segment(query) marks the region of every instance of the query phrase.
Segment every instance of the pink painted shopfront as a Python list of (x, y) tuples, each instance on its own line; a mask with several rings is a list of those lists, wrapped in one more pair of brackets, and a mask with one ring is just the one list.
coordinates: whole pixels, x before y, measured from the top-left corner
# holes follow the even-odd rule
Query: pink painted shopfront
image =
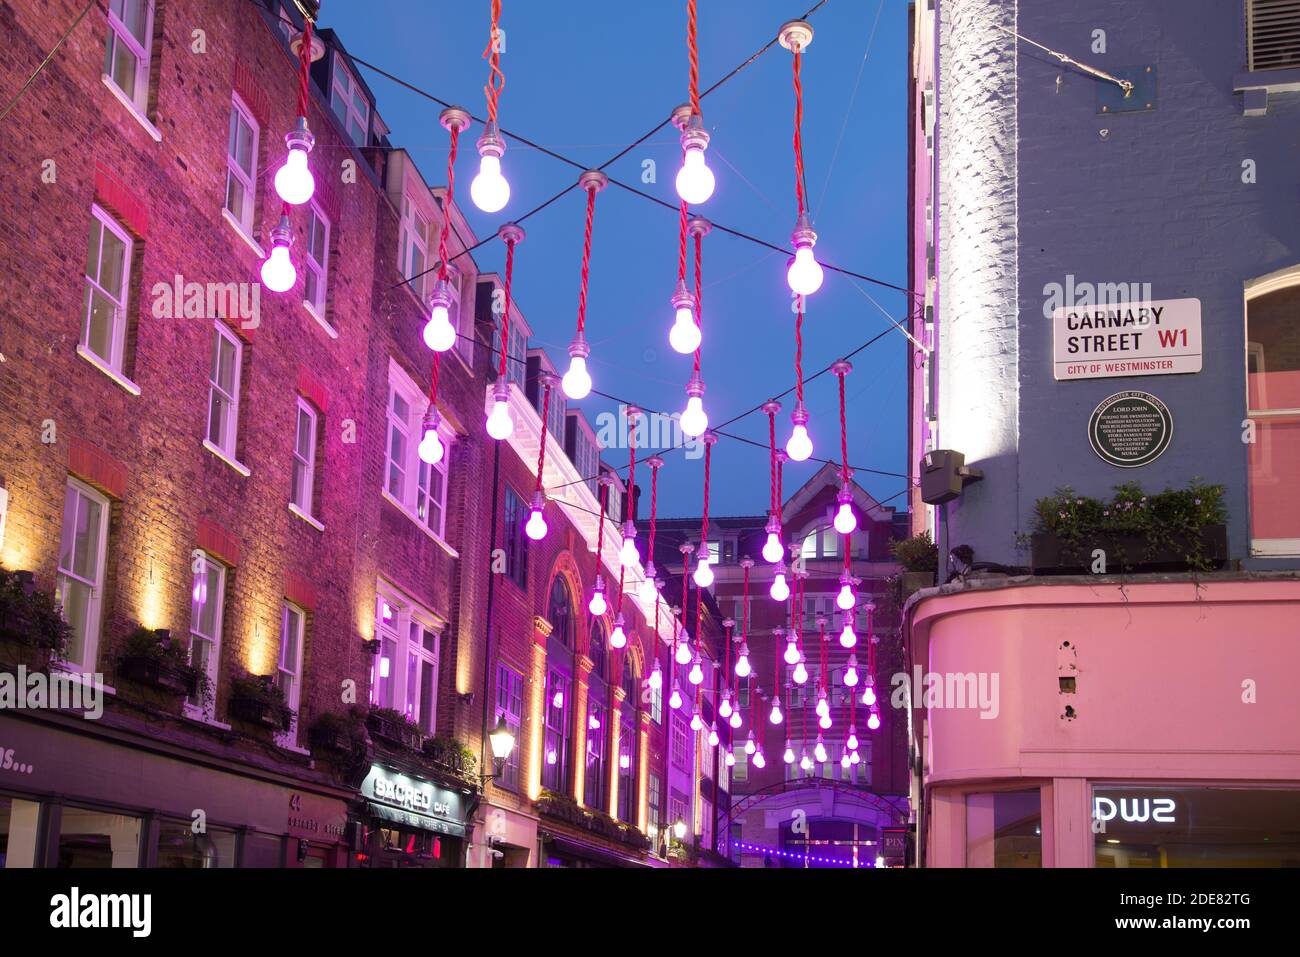
[(1300, 576), (1286, 572), (1170, 576), (1175, 580), (1003, 578), (969, 582), (918, 595), (909, 608), (912, 683), (918, 666), (931, 691), (911, 712), (912, 742), (921, 800), (918, 827), (923, 864), (942, 867), (1300, 867)]

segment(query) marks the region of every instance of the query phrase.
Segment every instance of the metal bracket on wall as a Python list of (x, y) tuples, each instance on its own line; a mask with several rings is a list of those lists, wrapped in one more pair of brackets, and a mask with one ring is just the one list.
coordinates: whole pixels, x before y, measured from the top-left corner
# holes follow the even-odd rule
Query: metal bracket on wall
[(1154, 64), (1113, 71), (1116, 78), (1133, 83), (1132, 89), (1127, 94), (1120, 86), (1110, 83), (1097, 83), (1097, 114), (1104, 114), (1153, 111), (1157, 104), (1157, 72)]

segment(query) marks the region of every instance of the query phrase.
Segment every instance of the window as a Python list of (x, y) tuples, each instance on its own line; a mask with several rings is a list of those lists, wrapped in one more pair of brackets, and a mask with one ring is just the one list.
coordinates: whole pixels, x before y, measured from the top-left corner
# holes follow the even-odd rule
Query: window
[(209, 824), (203, 833), (194, 833), (192, 821), (163, 818), (159, 825), (155, 868), (232, 868), (236, 866), (237, 832), (232, 829), (215, 827)]
[(408, 285), (412, 292), (423, 301), (435, 275), (425, 271), (429, 269), (429, 222), (409, 198), (402, 198), (402, 215), (399, 230), (399, 264), (404, 278), (410, 281)]
[(652, 848), (657, 848), (662, 804), (662, 788), (661, 779), (658, 773), (652, 772), (648, 775), (648, 820), (647, 833), (650, 839)]
[(671, 837), (676, 840), (675, 826), (680, 820), (685, 826), (686, 831), (683, 840), (688, 842), (693, 830), (693, 824), (689, 812), (689, 799), (687, 795), (675, 789), (670, 788), (669, 797), (669, 806), (668, 825)]
[(732, 780), (735, 782), (742, 783), (748, 781), (748, 776), (749, 756), (743, 747), (734, 747), (733, 752), (735, 763), (731, 770)]
[(122, 373), (126, 338), (128, 290), (131, 261), (132, 242), (127, 233), (105, 211), (93, 205), (86, 269), (86, 300), (81, 345), (96, 358), (113, 370)]
[(213, 352), (210, 373), (210, 395), (207, 438), (210, 443), (231, 459), (236, 458), (236, 450), (242, 346), (240, 340), (223, 323), (215, 322), (214, 327)]
[(506, 576), (521, 588), (527, 589), (528, 563), (528, 540), (523, 530), (530, 513), (522, 497), (516, 494), (512, 488), (507, 485), (503, 497), (504, 528), (503, 543), (506, 561)]
[[(842, 558), (842, 536), (834, 530), (833, 525), (827, 525), (809, 531), (804, 538), (801, 547), (801, 557), (805, 559), (827, 559)], [(868, 552), (868, 536), (864, 530), (859, 529), (851, 534), (851, 558), (866, 559)]]
[[(506, 350), (507, 351), (506, 376), (508, 382), (514, 383), (522, 389), (525, 387), (527, 370), (526, 365), (527, 338), (519, 323), (512, 322), (508, 331)], [(554, 389), (551, 401), (553, 406), (555, 400)], [(500, 347), (499, 342), (493, 345), (496, 349)]]
[(637, 747), (638, 737), (638, 725), (636, 708), (631, 702), (636, 699), (628, 698), (621, 707), (618, 749), (619, 784), (618, 799), (618, 818), (625, 822), (634, 823), (636, 808), (636, 779), (638, 759)]
[(257, 170), (258, 128), (252, 114), (236, 96), (232, 102), (228, 138), (226, 191), (225, 208), (246, 233), (251, 235), (253, 231)]
[(108, 14), (109, 30), (104, 72), (124, 95), (142, 114), (147, 108), (152, 31), (152, 0), (110, 0)]
[[(224, 603), (225, 567), (205, 554), (200, 554), (193, 567), (193, 576), (190, 630), (190, 664), (207, 676), (215, 692), (219, 663)], [(214, 695), (205, 695), (200, 687), (187, 701), (187, 710), (211, 717)]]
[(1300, 555), (1300, 510), (1294, 505), (1300, 477), (1300, 322), (1296, 321), (1300, 305), (1300, 285), (1292, 285), (1247, 298), (1247, 351), (1248, 417), (1254, 425), (1254, 443), (1247, 444), (1251, 548), (1254, 555), (1275, 556)]
[[(448, 285), (451, 298), (449, 309), (449, 321), (457, 332), (455, 348), (472, 367), (474, 355), (474, 349), (477, 338), (472, 310), (462, 308), (462, 276), (453, 266), (448, 269)], [(448, 254), (449, 260), (454, 254), (450, 250)]]
[(140, 853), (145, 822), (141, 817), (96, 809), (64, 807), (59, 818), (57, 840), (58, 868), (135, 868), (140, 866)]
[(701, 796), (699, 801), (700, 819), (700, 836), (699, 845), (703, 848), (712, 849), (713, 839), (713, 806), (710, 800)]
[(309, 217), (306, 253), (305, 257), (304, 300), (322, 319), (326, 312), (330, 231), (330, 222), (316, 202), (311, 202), (308, 213)]
[(515, 737), (516, 745), (503, 765), (501, 777), (496, 780), (496, 785), (514, 790), (518, 789), (519, 779), (520, 750), (522, 718), (523, 679), (521, 675), (504, 664), (498, 663), (496, 671), (496, 719), (504, 718), (507, 727)]
[(545, 710), (544, 756), (542, 776), (543, 786), (557, 793), (566, 792), (568, 785), (567, 763), (568, 747), (568, 677), (558, 669), (550, 668), (548, 672), (546, 691)]
[[(390, 497), (413, 518), (439, 537), (444, 534), (449, 448), (439, 463), (431, 465), (420, 459), (417, 452), (422, 422), (428, 401), (410, 378), (395, 363), (391, 363), (388, 409), (388, 439), (386, 448), (385, 489)], [(439, 433), (445, 446), (449, 446), (451, 434), (444, 430)]]
[(1247, 7), (1249, 58), (1250, 71), (1294, 68), (1300, 65), (1300, 26), (1295, 19), (1296, 9), (1294, 0), (1248, 0)]
[(590, 674), (587, 700), (586, 759), (584, 778), (584, 802), (587, 806), (606, 810), (608, 766), (606, 762), (609, 727), (607, 668), (608, 663), (607, 638), (601, 619), (592, 621), (588, 651), (592, 666)]
[(1042, 867), (1041, 802), (1039, 788), (1025, 790), (972, 793), (966, 795), (966, 867), (1033, 868)]
[(281, 744), (297, 744), (298, 716), (302, 686), (302, 668), (305, 613), (295, 605), (286, 602), (282, 608), (282, 615), (279, 660), (275, 683), (283, 693), (292, 714), (290, 729), (279, 736)]
[(435, 630), (429, 613), (381, 583), (377, 593), (375, 634), (379, 642), (379, 650), (371, 675), (371, 704), (400, 711), (426, 734), (433, 733), (436, 716), (436, 698), (439, 655), (439, 633)]
[(59, 554), (56, 594), (64, 616), (72, 630), (64, 660), (87, 671), (96, 671), (98, 644), (100, 634), (109, 503), (106, 498), (77, 480), (69, 478), (66, 490), (61, 544)]
[(663, 724), (663, 685), (662, 681), (658, 687), (651, 688), (650, 702), (651, 710), (651, 718), (657, 724)]
[(291, 503), (304, 515), (309, 516), (313, 514), (314, 475), (317, 439), (317, 414), (308, 402), (299, 396), (296, 403), (296, 425), (292, 467)]
[(687, 770), (689, 758), (688, 731), (687, 721), (675, 712), (671, 715), (670, 732), (670, 754), (673, 767), (679, 770)]
[(340, 55), (336, 54), (334, 58), (334, 68), (330, 102), (333, 110), (355, 145), (366, 147), (369, 123), (370, 104), (362, 87), (345, 65)]

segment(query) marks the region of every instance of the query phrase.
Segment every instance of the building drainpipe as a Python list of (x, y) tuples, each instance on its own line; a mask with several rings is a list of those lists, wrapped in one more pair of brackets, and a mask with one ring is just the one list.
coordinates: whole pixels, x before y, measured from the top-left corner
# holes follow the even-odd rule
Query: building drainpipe
[[(494, 446), (488, 559), (487, 563), (488, 575), (487, 595), (485, 605), (485, 635), (483, 663), (481, 743), (480, 768), (484, 769), (481, 773), (486, 775), (488, 747), (489, 682), (492, 639), (492, 622), (496, 577), (492, 570), (492, 555), (496, 548), (497, 520), (497, 504), (499, 489), (501, 442), (495, 441)], [(480, 797), (480, 807), (483, 811), (483, 829), (482, 840), (485, 847), (487, 842), (485, 801), (488, 778), (483, 779), (483, 793)]]

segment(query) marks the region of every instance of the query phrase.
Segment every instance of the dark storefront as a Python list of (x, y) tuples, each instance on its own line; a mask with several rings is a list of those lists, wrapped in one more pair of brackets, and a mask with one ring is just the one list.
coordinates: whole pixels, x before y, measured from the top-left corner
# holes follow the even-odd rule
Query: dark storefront
[(362, 827), (362, 851), (355, 856), (356, 865), (368, 867), (464, 867), (468, 830), (467, 820), (473, 809), (474, 792), (464, 787), (447, 787), (409, 769), (400, 769), (386, 764), (374, 763), (361, 785), (361, 799), (354, 803), (355, 817)]

